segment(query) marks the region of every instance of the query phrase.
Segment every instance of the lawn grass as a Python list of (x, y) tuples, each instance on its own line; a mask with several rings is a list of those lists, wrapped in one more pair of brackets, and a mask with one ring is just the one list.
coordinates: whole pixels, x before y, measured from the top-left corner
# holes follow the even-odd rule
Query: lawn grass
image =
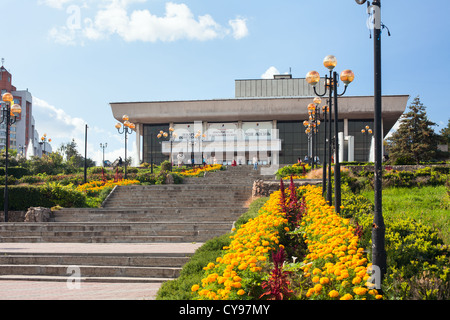
[[(425, 224), (426, 225), (433, 226), (446, 244), (450, 244), (450, 200), (446, 186), (427, 186), (425, 187), (403, 188), (388, 188), (383, 190), (382, 199), (383, 215), (395, 218), (412, 218)], [(365, 190), (360, 193), (372, 201), (374, 200), (374, 190)]]

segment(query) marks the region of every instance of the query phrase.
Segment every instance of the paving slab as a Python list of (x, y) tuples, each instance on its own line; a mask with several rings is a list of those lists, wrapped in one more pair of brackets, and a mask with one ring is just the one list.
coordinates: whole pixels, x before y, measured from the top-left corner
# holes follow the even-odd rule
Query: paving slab
[[(106, 282), (76, 281), (55, 281), (41, 277), (35, 281), (23, 281), (17, 276), (13, 281), (4, 276), (0, 281), (0, 300), (154, 300), (162, 282), (143, 282), (136, 281), (136, 283), (124, 282), (114, 283)], [(126, 254), (159, 255), (170, 254), (191, 255), (204, 243), (105, 243), (19, 243), (0, 243), (0, 254), (15, 253), (33, 254), (37, 253), (54, 254)]]
[(63, 254), (80, 253), (91, 254), (98, 253), (118, 254), (123, 253), (144, 254), (169, 253), (192, 254), (204, 243), (0, 243), (0, 253), (3, 254), (8, 252), (19, 253), (59, 253)]

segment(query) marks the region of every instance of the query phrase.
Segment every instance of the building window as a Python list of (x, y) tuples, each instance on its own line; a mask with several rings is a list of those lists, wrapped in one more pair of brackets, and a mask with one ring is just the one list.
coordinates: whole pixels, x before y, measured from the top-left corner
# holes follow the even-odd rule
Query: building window
[(348, 120), (348, 135), (354, 137), (354, 161), (369, 161), (370, 150), (373, 134), (362, 134), (361, 130), (368, 126), (373, 130), (373, 126), (374, 124), (373, 120)]
[[(299, 157), (303, 162), (308, 154), (308, 136), (305, 132), (305, 128), (302, 121), (290, 121), (288, 122), (278, 121), (277, 125), (279, 130), (279, 136), (282, 142), (279, 164), (292, 164), (297, 163)], [(322, 120), (322, 124), (319, 127), (319, 131), (316, 137), (316, 144), (315, 153), (321, 163), (323, 162), (324, 152), (324, 123)], [(343, 132), (344, 126), (343, 121), (339, 121), (339, 132)], [(332, 122), (332, 128), (334, 133), (334, 125)]]
[(157, 125), (149, 124), (144, 124), (143, 129), (143, 162), (151, 164), (151, 159), (153, 156), (153, 164), (158, 165), (165, 160), (169, 160), (169, 157), (161, 153), (162, 147), (161, 143), (169, 139), (158, 139), (157, 136), (161, 130), (167, 132), (170, 124), (155, 124)]

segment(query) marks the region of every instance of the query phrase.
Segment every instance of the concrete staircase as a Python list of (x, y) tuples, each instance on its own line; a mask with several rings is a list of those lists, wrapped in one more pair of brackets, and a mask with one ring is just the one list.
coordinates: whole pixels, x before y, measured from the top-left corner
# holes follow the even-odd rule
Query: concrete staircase
[[(144, 244), (164, 243), (168, 245), (183, 243), (200, 243), (212, 238), (229, 232), (237, 218), (246, 211), (251, 200), (251, 189), (254, 180), (258, 178), (258, 173), (250, 167), (230, 167), (227, 171), (211, 172), (202, 178), (188, 178), (183, 185), (131, 186), (116, 187), (104, 203), (103, 208), (91, 209), (63, 209), (55, 213), (54, 222), (40, 223), (0, 223), (0, 242), (21, 243), (66, 243), (93, 244), (97, 243)], [(0, 279), (55, 280), (67, 280), (67, 268), (71, 265), (80, 266), (84, 281), (103, 281), (160, 282), (178, 277), (180, 270), (189, 258), (188, 254), (165, 252), (139, 254), (133, 253), (53, 253), (35, 252), (29, 253), (2, 251), (0, 243)]]
[(160, 283), (178, 277), (182, 266), (190, 259), (185, 253), (156, 253), (136, 254), (126, 253), (122, 254), (94, 253), (85, 254), (81, 253), (30, 253), (4, 252), (0, 251), (0, 280), (57, 281), (67, 281), (74, 271), (73, 266), (78, 266), (80, 273), (78, 280), (96, 282), (145, 282), (150, 283), (155, 282)]

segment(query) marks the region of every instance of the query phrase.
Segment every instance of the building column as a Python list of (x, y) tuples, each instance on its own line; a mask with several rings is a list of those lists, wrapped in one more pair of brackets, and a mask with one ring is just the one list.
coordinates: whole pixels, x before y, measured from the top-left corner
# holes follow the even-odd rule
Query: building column
[(135, 161), (135, 165), (138, 166), (140, 165), (142, 160), (143, 160), (141, 157), (142, 153), (141, 152), (141, 133), (143, 130), (142, 126), (144, 125), (142, 124), (136, 124), (136, 151), (135, 155), (136, 159)]

